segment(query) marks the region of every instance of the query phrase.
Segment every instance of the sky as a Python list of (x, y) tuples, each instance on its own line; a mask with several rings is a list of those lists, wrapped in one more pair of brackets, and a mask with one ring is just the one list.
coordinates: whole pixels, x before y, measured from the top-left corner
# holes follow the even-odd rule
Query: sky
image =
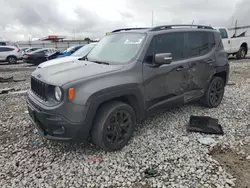
[[(194, 24), (202, 24), (216, 26), (231, 26), (237, 18), (239, 25), (250, 25), (250, 21), (245, 18), (250, 18), (250, 0), (0, 0), (0, 40), (5, 39), (14, 41), (27, 40), (30, 38), (38, 38), (50, 35), (61, 35), (70, 38), (84, 38), (88, 37), (92, 39), (101, 38), (105, 33), (119, 28), (134, 27), (148, 27), (167, 24), (191, 24), (194, 19)], [(153, 16), (153, 24), (152, 21), (152, 14)]]

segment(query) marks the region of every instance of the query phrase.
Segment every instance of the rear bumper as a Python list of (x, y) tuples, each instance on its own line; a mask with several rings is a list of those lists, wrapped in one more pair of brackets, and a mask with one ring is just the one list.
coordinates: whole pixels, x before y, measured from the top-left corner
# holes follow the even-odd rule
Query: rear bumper
[(44, 110), (37, 106), (31, 103), (35, 102), (30, 100), (28, 97), (27, 100), (26, 99), (29, 115), (31, 120), (33, 124), (39, 132), (39, 134), (47, 139), (53, 140), (68, 141), (83, 141), (87, 139), (89, 134), (90, 125), (83, 122), (84, 123), (75, 123), (71, 122), (61, 115), (55, 114), (54, 110), (50, 111)]

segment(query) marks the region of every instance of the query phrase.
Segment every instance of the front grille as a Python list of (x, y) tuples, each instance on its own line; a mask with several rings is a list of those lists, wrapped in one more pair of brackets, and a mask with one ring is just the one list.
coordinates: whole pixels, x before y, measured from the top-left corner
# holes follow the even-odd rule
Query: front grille
[(31, 77), (31, 89), (33, 92), (34, 93), (40, 98), (45, 101), (47, 100), (47, 96), (46, 96), (48, 89), (48, 85), (37, 79), (33, 77)]

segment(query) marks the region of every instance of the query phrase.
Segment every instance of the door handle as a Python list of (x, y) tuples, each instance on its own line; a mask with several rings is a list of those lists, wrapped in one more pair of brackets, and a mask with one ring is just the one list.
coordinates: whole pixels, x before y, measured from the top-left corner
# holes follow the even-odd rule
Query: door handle
[(176, 71), (180, 71), (188, 69), (188, 67), (186, 66), (178, 66), (180, 67), (176, 68)]

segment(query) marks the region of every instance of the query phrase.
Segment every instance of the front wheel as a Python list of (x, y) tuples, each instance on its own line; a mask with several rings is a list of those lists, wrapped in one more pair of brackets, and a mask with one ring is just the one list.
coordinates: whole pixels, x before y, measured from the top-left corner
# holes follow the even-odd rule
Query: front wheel
[(211, 81), (205, 94), (204, 99), (205, 106), (206, 106), (210, 108), (214, 108), (219, 106), (220, 105), (223, 98), (225, 89), (225, 85), (224, 80), (220, 77), (213, 77)]
[(135, 113), (132, 107), (125, 103), (117, 101), (112, 102), (108, 103), (101, 106), (96, 115), (91, 133), (91, 139), (93, 143), (101, 148), (106, 151), (112, 151), (119, 150), (127, 144), (133, 133), (134, 128), (136, 120)]

